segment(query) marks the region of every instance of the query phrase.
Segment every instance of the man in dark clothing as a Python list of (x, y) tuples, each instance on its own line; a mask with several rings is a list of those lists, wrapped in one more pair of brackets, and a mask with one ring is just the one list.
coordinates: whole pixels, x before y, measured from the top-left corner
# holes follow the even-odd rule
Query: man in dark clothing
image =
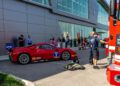
[(65, 44), (66, 49), (67, 48), (69, 44), (70, 41), (69, 36), (68, 34), (66, 37)]
[(92, 33), (93, 35), (90, 40), (90, 61), (93, 61), (90, 63), (93, 63), (93, 68), (98, 69), (97, 62), (99, 59), (99, 42), (103, 43), (105, 42), (101, 40), (97, 33), (94, 32)]
[(25, 46), (25, 42), (24, 35), (21, 34), (19, 38), (18, 39), (19, 47), (24, 47)]
[(18, 38), (17, 37), (13, 37), (12, 40), (13, 46), (16, 47), (18, 46)]

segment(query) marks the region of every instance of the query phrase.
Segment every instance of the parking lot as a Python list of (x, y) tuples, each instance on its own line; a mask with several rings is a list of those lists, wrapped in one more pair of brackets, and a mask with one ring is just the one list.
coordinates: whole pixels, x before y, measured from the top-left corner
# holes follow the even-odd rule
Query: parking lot
[[(64, 66), (71, 61), (57, 61), (43, 62), (39, 62), (33, 63), (26, 65), (14, 64), (8, 61), (1, 61), (0, 64), (0, 71), (8, 73), (13, 74), (21, 78), (29, 80), (33, 82), (38, 86), (67, 86), (65, 85), (74, 86), (106, 86), (107, 82), (106, 81), (105, 73), (106, 69), (104, 68), (97, 70), (93, 69), (91, 65), (88, 64), (89, 60), (89, 50), (79, 50), (81, 51), (76, 51), (78, 54), (79, 59), (80, 57), (80, 63), (86, 67), (86, 70), (68, 71), (64, 69)], [(100, 59), (101, 61), (99, 63), (100, 66), (104, 66), (106, 62), (107, 61), (103, 60), (105, 58), (104, 51), (103, 49), (100, 49)]]

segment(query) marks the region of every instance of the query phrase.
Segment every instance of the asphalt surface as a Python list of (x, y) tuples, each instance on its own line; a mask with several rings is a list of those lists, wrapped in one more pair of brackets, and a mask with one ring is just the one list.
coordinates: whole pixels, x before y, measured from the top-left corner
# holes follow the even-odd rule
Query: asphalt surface
[[(68, 71), (64, 69), (64, 66), (70, 62), (71, 61), (59, 61), (43, 62), (39, 62), (33, 63), (26, 65), (14, 64), (9, 61), (1, 61), (0, 64), (0, 71), (3, 72), (15, 75), (21, 78), (29, 80), (34, 82), (35, 81), (36, 81), (50, 77), (52, 77), (52, 76)], [(87, 65), (89, 62), (89, 50), (79, 50), (81, 51), (76, 51), (80, 60), (81, 65)], [(105, 57), (104, 50), (102, 49), (100, 49), (100, 59), (104, 59)]]

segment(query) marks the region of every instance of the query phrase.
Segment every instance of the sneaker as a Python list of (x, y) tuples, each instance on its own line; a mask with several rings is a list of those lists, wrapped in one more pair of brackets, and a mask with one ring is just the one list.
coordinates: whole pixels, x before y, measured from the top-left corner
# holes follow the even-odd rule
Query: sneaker
[(88, 63), (91, 65), (93, 65), (93, 63)]
[(91, 62), (88, 63), (91, 65), (93, 65), (93, 63)]
[(99, 67), (97, 66), (93, 66), (94, 69), (99, 69)]

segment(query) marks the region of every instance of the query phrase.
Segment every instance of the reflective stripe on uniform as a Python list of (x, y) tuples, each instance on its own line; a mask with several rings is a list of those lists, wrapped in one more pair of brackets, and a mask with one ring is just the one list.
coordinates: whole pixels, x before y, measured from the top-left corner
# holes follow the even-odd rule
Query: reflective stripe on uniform
[(115, 60), (120, 60), (120, 55), (116, 55), (114, 56)]
[(115, 50), (115, 46), (109, 46), (109, 50)]
[(108, 45), (106, 45), (106, 48), (108, 48)]

